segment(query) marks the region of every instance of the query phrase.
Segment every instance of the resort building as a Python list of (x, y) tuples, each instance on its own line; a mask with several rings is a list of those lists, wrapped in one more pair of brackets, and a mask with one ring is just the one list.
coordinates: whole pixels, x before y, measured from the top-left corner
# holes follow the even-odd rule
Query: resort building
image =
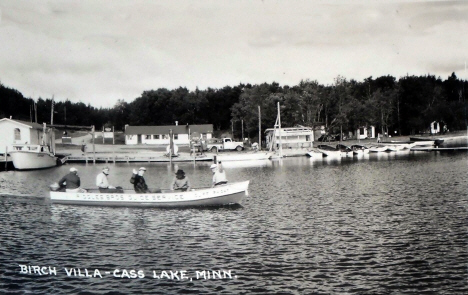
[(0, 154), (4, 154), (6, 150), (7, 146), (10, 146), (14, 144), (41, 144), (42, 140), (43, 132), (43, 125), (36, 123), (29, 122), (25, 121), (4, 118), (0, 120)]
[[(300, 148), (313, 147), (314, 136), (314, 132), (313, 128), (309, 127), (297, 126), (299, 127), (279, 128), (270, 128), (265, 130), (266, 138), (266, 144), (268, 148), (270, 145), (275, 144), (276, 148), (279, 147), (280, 141), (283, 148)], [(281, 140), (279, 139), (281, 135)]]
[(356, 131), (357, 139), (364, 139), (371, 138), (375, 138), (375, 127), (373, 126), (363, 126), (365, 127), (361, 127)]
[(127, 145), (146, 144), (153, 145), (170, 144), (170, 136), (171, 130), (173, 135), (173, 143), (180, 145), (189, 144), (191, 135), (196, 135), (205, 139), (211, 139), (213, 134), (213, 124), (204, 124), (202, 125), (180, 125), (158, 126), (132, 126), (126, 125), (125, 130), (125, 142)]
[(439, 122), (435, 121), (430, 124), (430, 134), (436, 134), (440, 133), (440, 126), (441, 124)]

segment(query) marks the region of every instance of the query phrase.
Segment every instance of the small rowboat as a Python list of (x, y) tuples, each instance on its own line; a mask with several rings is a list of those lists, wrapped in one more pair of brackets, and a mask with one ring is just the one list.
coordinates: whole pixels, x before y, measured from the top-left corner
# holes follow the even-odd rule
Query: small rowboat
[(344, 146), (346, 148), (342, 148), (341, 145), (337, 145), (337, 147), (333, 147), (328, 145), (318, 145), (316, 149), (324, 155), (322, 156), (329, 157), (346, 157), (351, 156), (353, 155), (352, 150), (348, 149)]
[(85, 192), (72, 192), (50, 191), (50, 199), (52, 203), (64, 204), (83, 205), (115, 206), (138, 207), (183, 207), (206, 206), (217, 206), (233, 204), (240, 204), (243, 198), (248, 195), (249, 180), (244, 182), (230, 183), (212, 188), (199, 188), (184, 192), (178, 191), (165, 191), (158, 193), (137, 194), (132, 190), (123, 190), (123, 193), (101, 193), (97, 190), (89, 190)]
[(370, 146), (369, 148), (369, 152), (372, 153), (384, 152), (388, 149), (387, 148), (386, 146)]
[(353, 145), (350, 147), (352, 150), (354, 155), (359, 155), (368, 154), (369, 152), (369, 148), (365, 146), (355, 144), (357, 145)]

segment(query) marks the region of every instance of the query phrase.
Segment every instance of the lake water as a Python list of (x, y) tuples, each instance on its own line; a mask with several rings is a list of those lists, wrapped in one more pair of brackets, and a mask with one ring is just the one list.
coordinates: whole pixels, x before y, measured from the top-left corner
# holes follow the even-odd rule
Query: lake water
[[(424, 153), (374, 154), (365, 159), (319, 160), (303, 157), (272, 161), (224, 163), (230, 181), (251, 180), (249, 195), (241, 206), (192, 209), (122, 208), (52, 205), (43, 197), (48, 195), (48, 185), (66, 174), (71, 165), (38, 171), (0, 173), (0, 221), (0, 294), (468, 294), (468, 221), (467, 153)], [(132, 169), (147, 166), (146, 181), (154, 186), (167, 188), (176, 168), (184, 169), (194, 186), (207, 186), (212, 181), (208, 163), (170, 165), (140, 164), (110, 164), (110, 183), (128, 188)], [(85, 187), (93, 186), (95, 177), (106, 164), (75, 164)], [(40, 266), (40, 272), (28, 266)]]

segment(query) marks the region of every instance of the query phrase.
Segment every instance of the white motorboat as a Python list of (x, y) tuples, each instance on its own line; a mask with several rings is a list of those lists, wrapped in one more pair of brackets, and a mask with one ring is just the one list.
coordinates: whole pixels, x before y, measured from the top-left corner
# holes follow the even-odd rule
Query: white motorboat
[(372, 153), (384, 152), (388, 149), (387, 148), (386, 146), (370, 146), (369, 148), (369, 152)]
[(314, 150), (310, 150), (312, 151), (307, 152), (307, 155), (312, 158), (317, 159), (322, 159), (324, 155), (322, 152)]
[(240, 204), (243, 198), (248, 195), (248, 191), (249, 181), (230, 183), (212, 188), (197, 188), (186, 192), (176, 191), (163, 191), (159, 193), (136, 194), (134, 190), (124, 189), (122, 193), (101, 193), (96, 189), (85, 190), (87, 192), (71, 192), (57, 191), (58, 185), (56, 184), (51, 186), (50, 197), (51, 202), (61, 204), (111, 206), (142, 207), (182, 207), (205, 206), (216, 206), (234, 204)]
[(52, 167), (57, 166), (57, 157), (48, 149), (50, 148), (46, 145), (15, 144), (8, 148), (8, 153), (12, 160), (15, 169), (22, 170), (39, 169), (48, 168)]
[(365, 146), (361, 145), (353, 145), (350, 147), (352, 150), (354, 155), (358, 155), (368, 154), (369, 152), (369, 148)]
[(328, 157), (345, 157), (352, 156), (353, 154), (352, 150), (344, 149), (340, 147), (334, 147), (327, 145), (318, 145), (317, 148), (317, 150), (323, 154), (323, 156)]
[(237, 152), (235, 153), (228, 153), (218, 154), (216, 157), (217, 161), (242, 161), (261, 160), (266, 160), (271, 158), (273, 154), (272, 152)]

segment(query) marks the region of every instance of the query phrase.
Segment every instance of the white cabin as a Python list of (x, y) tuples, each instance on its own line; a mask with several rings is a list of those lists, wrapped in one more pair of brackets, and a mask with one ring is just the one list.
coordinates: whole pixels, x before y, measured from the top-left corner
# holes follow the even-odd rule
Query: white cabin
[(37, 145), (42, 143), (43, 131), (43, 126), (40, 124), (23, 121), (4, 118), (0, 120), (0, 154), (4, 154), (8, 146), (11, 146), (17, 144), (33, 144)]
[(144, 144), (151, 145), (166, 145), (170, 144), (170, 131), (172, 131), (173, 137), (173, 142), (177, 145), (186, 145), (190, 144), (190, 135), (197, 132), (204, 139), (211, 139), (213, 132), (213, 124), (205, 124), (203, 125), (180, 125), (158, 126), (125, 126), (125, 144), (130, 145)]
[(435, 121), (431, 123), (430, 128), (430, 134), (436, 134), (440, 133), (440, 123), (436, 121)]
[(357, 129), (356, 134), (358, 139), (375, 138), (375, 127), (373, 126), (368, 126), (370, 127), (364, 126)]

